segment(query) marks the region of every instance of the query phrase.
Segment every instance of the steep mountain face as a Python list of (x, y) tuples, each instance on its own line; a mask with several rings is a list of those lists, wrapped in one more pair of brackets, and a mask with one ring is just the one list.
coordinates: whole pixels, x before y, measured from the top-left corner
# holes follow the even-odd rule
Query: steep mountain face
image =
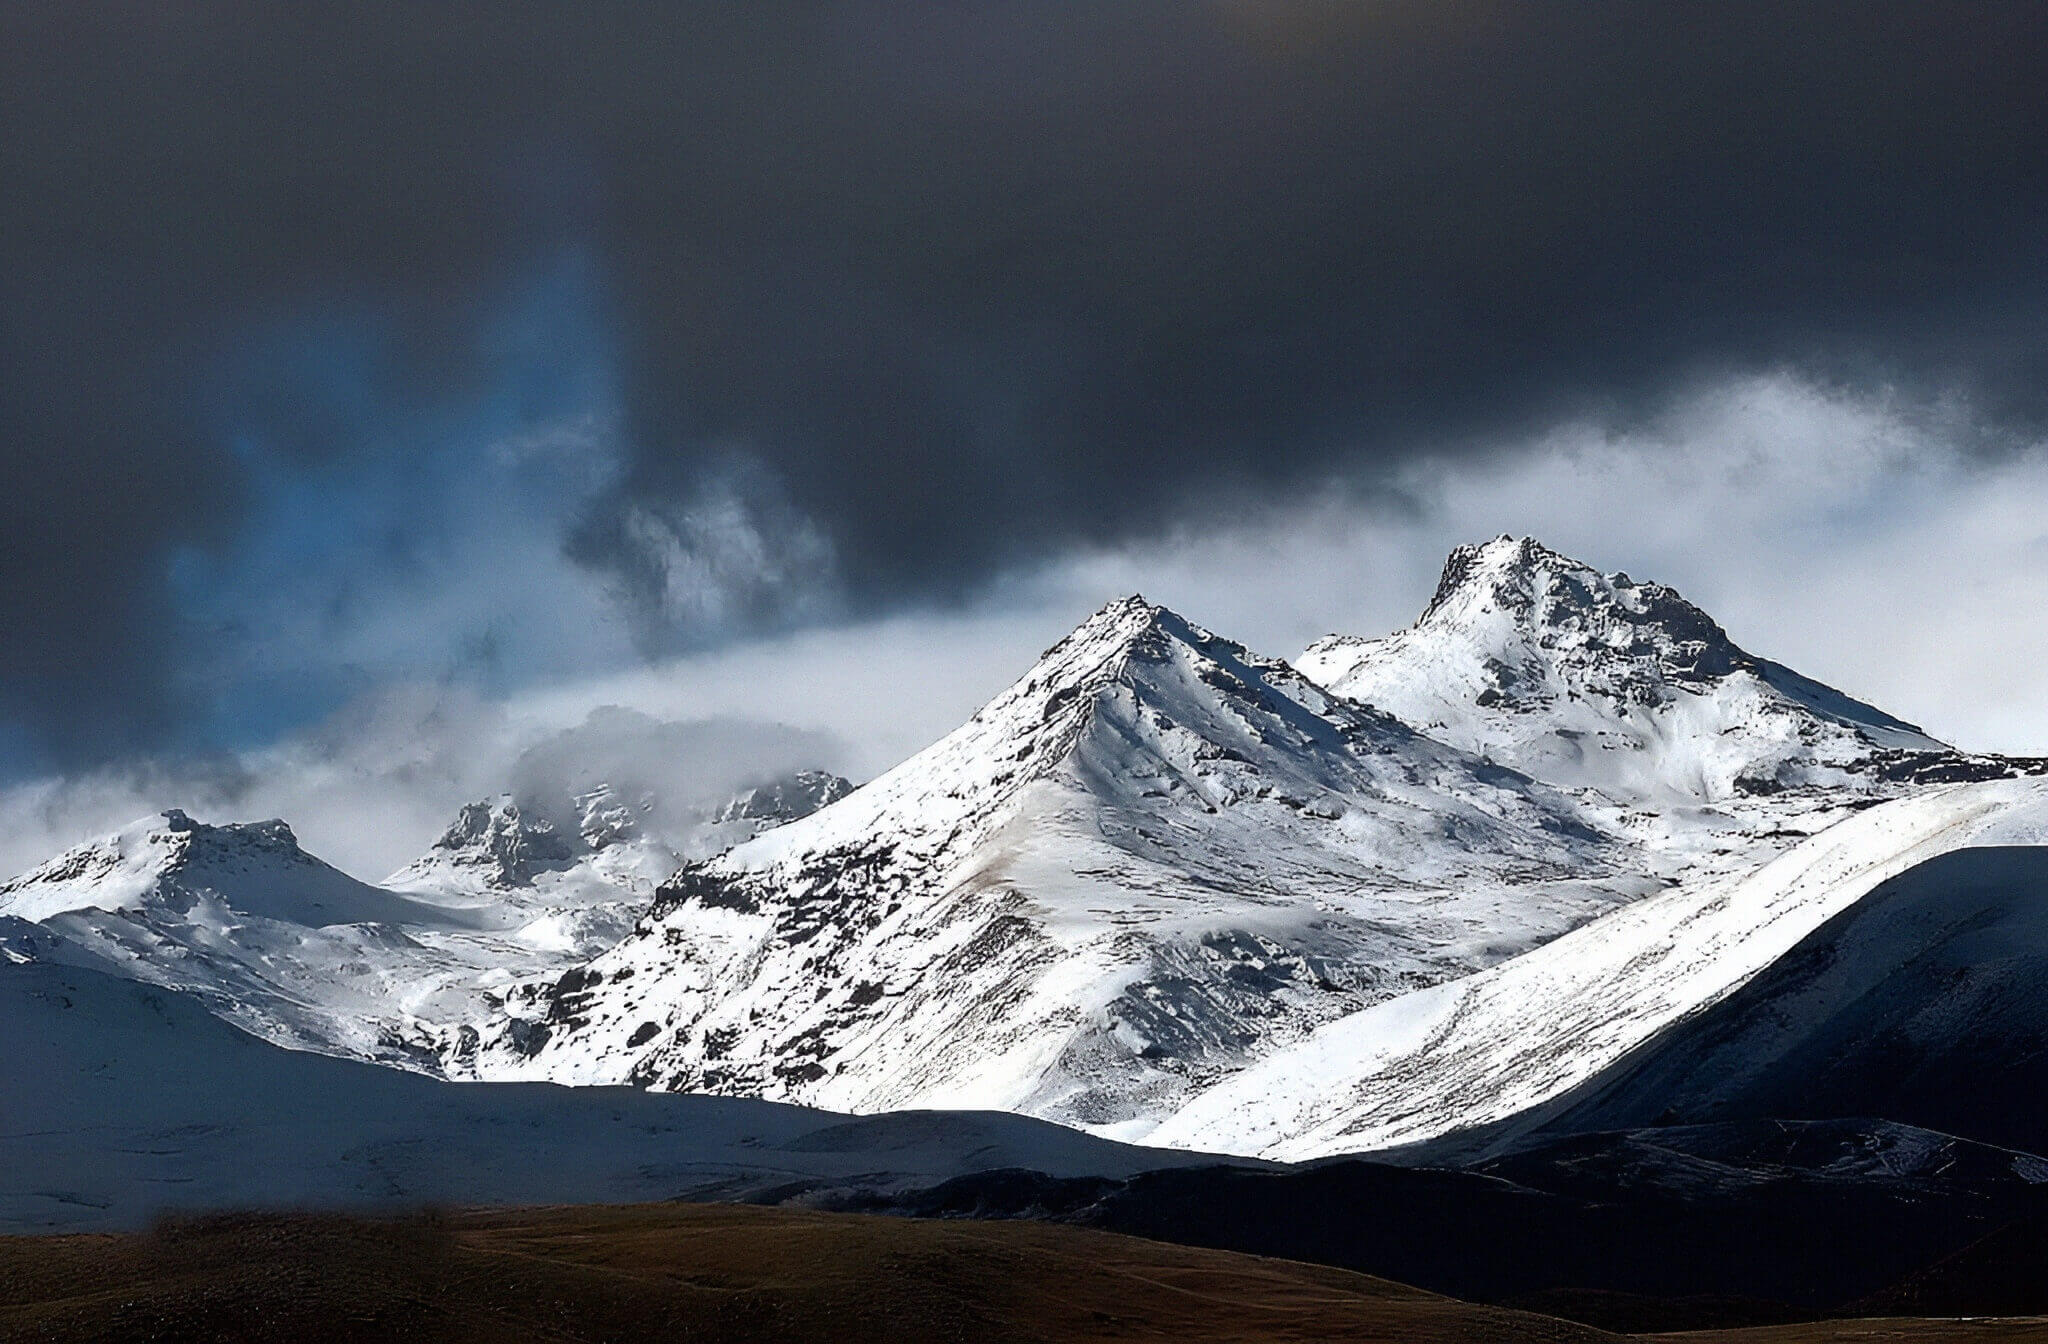
[[(1945, 1111), (1925, 1102), (1941, 1086), (1972, 1093), (1971, 1074), (2028, 1066), (2010, 1076), (2036, 1088), (2041, 997), (2038, 849), (2016, 861), (1983, 858), (2001, 847), (2048, 843), (2048, 781), (2025, 779), (1940, 787), (1864, 810), (1743, 878), (1678, 889), (1630, 906), (1500, 966), (1339, 1020), (1218, 1085), (1144, 1137), (1148, 1142), (1303, 1159), (1424, 1144), (1429, 1161), (1507, 1150), (1533, 1134), (1642, 1124), (1669, 1118), (1719, 1119), (1769, 1115), (1877, 1114), (1937, 1126), (1966, 1119), (1967, 1102)], [(1953, 851), (1964, 872), (1990, 875), (1959, 886), (1954, 868), (1922, 866)], [(1995, 1142), (2027, 1145), (1979, 1118), (1971, 1128)]]
[(1600, 573), (1529, 540), (1505, 537), (1452, 552), (1435, 595), (1416, 625), (1382, 639), (1331, 636), (1310, 647), (1298, 664), (1304, 673), (1340, 694), (1372, 704), (1435, 736), (1557, 784), (1598, 789), (1618, 799), (1662, 806), (1813, 790), (1888, 793), (1907, 783), (1995, 778), (2015, 773), (2008, 761), (1962, 755), (1914, 726), (1738, 647), (1708, 615), (1666, 586)]
[(848, 797), (681, 873), (620, 946), (524, 999), (478, 1065), (484, 1074), (782, 1097), (856, 1110), (945, 1105), (1009, 1109), (1102, 1127), (1148, 1123), (1197, 1085), (1334, 1017), (1500, 960), (1651, 888), (1634, 853), (1565, 795), (1323, 691), (1282, 662), (1260, 658), (1136, 597), (1099, 611), (955, 733)]

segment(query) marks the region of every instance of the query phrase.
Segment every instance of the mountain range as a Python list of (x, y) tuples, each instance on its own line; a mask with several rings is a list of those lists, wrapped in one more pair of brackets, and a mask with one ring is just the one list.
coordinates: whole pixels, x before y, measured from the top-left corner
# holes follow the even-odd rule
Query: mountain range
[[(2010, 1149), (2048, 1148), (2030, 1100), (2048, 1081), (2048, 970), (2039, 958), (2048, 790), (2040, 762), (1961, 752), (1896, 717), (1749, 652), (1671, 588), (1598, 572), (1523, 538), (1457, 549), (1417, 623), (1388, 637), (1329, 636), (1291, 663), (1254, 652), (1138, 596), (1108, 603), (941, 741), (858, 788), (820, 769), (766, 776), (734, 797), (673, 799), (587, 769), (466, 805), (421, 858), (373, 885), (305, 854), (285, 821), (212, 825), (166, 810), (0, 884), (0, 989), (24, 1016), (89, 1002), (95, 1029), (152, 1043), (166, 1072), (247, 1032), (260, 1069), (207, 1068), (227, 1095), (259, 1075), (332, 1068), (313, 1086), (374, 1091), (382, 1134), (410, 1107), (479, 1124), (562, 1124), (565, 1154), (619, 1142), (589, 1113), (648, 1107), (776, 1104), (896, 1119), (887, 1145), (957, 1132), (901, 1113), (1008, 1113), (1066, 1157), (972, 1162), (957, 1147), (873, 1168), (941, 1180), (1015, 1164), (1083, 1180), (1226, 1153), (1247, 1168), (1371, 1153), (1388, 1162), (1482, 1169), (1592, 1133), (1867, 1116)], [(711, 1190), (671, 1164), (745, 1167), (749, 1192), (769, 1187), (769, 1169), (663, 1118), (645, 1195)], [(16, 1182), (0, 1195), (60, 1226), (76, 1206)], [(826, 1170), (788, 1164), (792, 1191), (855, 1176), (872, 1154)], [(153, 1101), (124, 1121), (135, 1134), (199, 1122)], [(90, 1063), (94, 1032), (29, 1024), (32, 1029)], [(311, 1200), (369, 1189), (297, 1166)], [(89, 1074), (40, 1055), (34, 1070), (78, 1088)], [(524, 1120), (487, 1120), (499, 1096)]]

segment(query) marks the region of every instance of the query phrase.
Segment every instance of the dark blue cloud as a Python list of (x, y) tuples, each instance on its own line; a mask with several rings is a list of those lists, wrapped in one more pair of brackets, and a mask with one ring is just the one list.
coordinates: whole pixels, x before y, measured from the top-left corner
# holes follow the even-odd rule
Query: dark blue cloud
[[(543, 674), (573, 645), (666, 650), (767, 623), (970, 593), (1006, 565), (1339, 481), (1369, 491), (1389, 466), (1570, 412), (1626, 422), (1690, 379), (1761, 368), (1972, 405), (1987, 445), (2038, 430), (2048, 413), (2048, 10), (1936, 3), (1717, 5), (1406, 3), (640, 5), (4, 4), (0, 2), (0, 440), (11, 488), (0, 497), (0, 748), (70, 762), (272, 726), (328, 702), (354, 679), (453, 663), (485, 681)], [(462, 585), (489, 520), (588, 573), (590, 611), (561, 627)], [(489, 445), (574, 415), (600, 400), (615, 473), (591, 485), (481, 465)], [(574, 332), (528, 339), (505, 313), (564, 254), (583, 255), (591, 302)]]
[(471, 306), (467, 373), (444, 387), (415, 386), (394, 364), (396, 338), (388, 316), (338, 303), (315, 315), (270, 321), (230, 343), (204, 391), (206, 424), (233, 454), (241, 481), (237, 528), (224, 542), (177, 548), (170, 557), (170, 588), (178, 615), (170, 646), (194, 743), (244, 745), (329, 713), (341, 702), (394, 680), (455, 681), (490, 694), (630, 658), (629, 631), (607, 611), (596, 581), (561, 556), (561, 535), (622, 470), (613, 354), (600, 285), (588, 258), (571, 252), (531, 263), (502, 293)]

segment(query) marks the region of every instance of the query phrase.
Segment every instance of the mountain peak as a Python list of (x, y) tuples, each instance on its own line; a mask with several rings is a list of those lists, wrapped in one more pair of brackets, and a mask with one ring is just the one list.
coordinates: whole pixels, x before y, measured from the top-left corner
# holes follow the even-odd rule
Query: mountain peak
[(409, 903), (338, 872), (301, 848), (293, 831), (282, 819), (209, 825), (174, 807), (76, 847), (0, 885), (0, 913), (37, 921), (77, 910), (190, 909), (196, 900), (212, 900), (242, 913), (309, 924), (351, 923), (394, 920), (414, 910)]
[(577, 846), (544, 818), (524, 816), (510, 795), (502, 795), (494, 800), (479, 800), (463, 807), (455, 820), (433, 846), (447, 856), (450, 863), (477, 869), (492, 886), (529, 885), (537, 872), (575, 859)]
[(297, 837), (287, 822), (279, 818), (242, 823), (209, 824), (195, 819), (180, 808), (164, 809), (157, 819), (146, 819), (127, 828), (123, 833), (151, 831), (163, 833), (167, 837), (189, 837), (177, 844), (174, 860), (188, 861), (194, 846), (249, 850), (269, 850), (280, 854), (303, 855)]
[(1049, 658), (1064, 649), (1080, 646), (1129, 644), (1159, 626), (1162, 618), (1173, 614), (1138, 594), (1133, 594), (1110, 601), (1087, 617), (1046, 653)]
[(1542, 662), (1560, 658), (1631, 666), (1633, 680), (1646, 676), (1692, 686), (1708, 683), (1740, 668), (1758, 668), (1759, 661), (1737, 646), (1707, 613), (1664, 584), (1637, 582), (1621, 571), (1609, 575), (1527, 537), (1501, 536), (1487, 542), (1456, 547), (1447, 560), (1436, 591), (1413, 630), (1463, 631), (1488, 643), (1498, 661), (1511, 663), (1522, 660), (1509, 655), (1532, 643), (1544, 651)]
[(1136, 593), (1106, 603), (1045, 651), (1030, 671), (1007, 691), (984, 707), (977, 719), (994, 712), (1011, 713), (1021, 701), (1044, 701), (1042, 708), (1049, 713), (1074, 704), (1082, 691), (1109, 684), (1125, 670), (1135, 653), (1147, 647), (1163, 649), (1167, 641), (1176, 640), (1200, 647), (1216, 637)]
[(1098, 624), (1119, 624), (1136, 622), (1141, 624), (1156, 618), (1164, 609), (1146, 599), (1142, 593), (1134, 592), (1107, 602), (1081, 624), (1085, 627)]
[(1669, 627), (1676, 639), (1718, 645), (1737, 654), (1722, 628), (1702, 610), (1665, 585), (1636, 583), (1625, 572), (1605, 573), (1530, 538), (1504, 534), (1490, 541), (1459, 546), (1449, 553), (1436, 590), (1417, 625), (1471, 617), (1481, 611), (1505, 611), (1527, 624), (1573, 625), (1594, 611), (1626, 624), (1653, 623)]
[(1503, 534), (1487, 542), (1457, 545), (1448, 555), (1435, 592), (1423, 614), (1423, 620), (1461, 594), (1479, 590), (1497, 590), (1505, 586), (1528, 586), (1539, 568), (1561, 568), (1592, 575), (1591, 568), (1551, 550), (1532, 538)]
[(1527, 537), (1504, 536), (1452, 550), (1432, 600), (1414, 625), (1382, 640), (1334, 636), (1310, 647), (1300, 669), (1340, 694), (1370, 703), (1436, 736), (1555, 782), (1713, 798), (1816, 784), (1866, 783), (1890, 770), (1914, 768), (1900, 753), (1949, 753), (1949, 749), (1911, 725), (1740, 648), (1716, 621), (1672, 588), (1594, 569)]

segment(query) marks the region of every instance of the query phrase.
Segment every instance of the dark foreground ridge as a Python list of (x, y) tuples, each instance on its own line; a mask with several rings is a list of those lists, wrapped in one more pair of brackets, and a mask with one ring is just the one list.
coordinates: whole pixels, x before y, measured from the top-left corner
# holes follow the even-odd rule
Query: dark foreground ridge
[[(1951, 1268), (1936, 1280), (1917, 1278), (2011, 1225), (2048, 1226), (2048, 1160), (1883, 1121), (1761, 1121), (1582, 1135), (1461, 1170), (1402, 1167), (1368, 1160), (1340, 1160), (1280, 1170), (1209, 1167), (1064, 1181), (1021, 1170), (972, 1173), (931, 1189), (836, 1205), (928, 1217), (1038, 1220), (1351, 1269), (1469, 1300), (1541, 1312), (1620, 1332), (1751, 1326), (1868, 1314), (1873, 1304), (1940, 1303), (1924, 1315), (1995, 1315), (2048, 1312), (2048, 1292), (1974, 1291), (1985, 1276)], [(2032, 1243), (2007, 1234), (2025, 1266), (2007, 1269), (2007, 1281), (2022, 1283), (2029, 1268), (2047, 1283), (2048, 1239)]]
[(0, 1238), (0, 1339), (49, 1341), (214, 1341), (298, 1344), (401, 1339), (461, 1344), (683, 1339), (695, 1342), (832, 1341), (836, 1344), (1111, 1340), (1210, 1341), (1397, 1340), (1446, 1344), (1516, 1341), (1595, 1344), (1613, 1337), (1565, 1322), (1461, 1302), (1344, 1271), (1044, 1225), (943, 1223), (776, 1209), (668, 1204), (479, 1212), (383, 1223), (325, 1215), (232, 1215), (162, 1225), (151, 1234)]
[[(330, 1215), (241, 1214), (170, 1223), (144, 1234), (0, 1238), (0, 1340), (307, 1343), (423, 1339), (469, 1344), (653, 1339), (993, 1344), (1083, 1341), (1400, 1341), (1404, 1344), (1613, 1344), (1628, 1337), (1533, 1313), (1477, 1305), (1345, 1271), (1042, 1224), (941, 1222), (749, 1207), (663, 1204), (464, 1212), (379, 1221)], [(1802, 1344), (1854, 1339), (2048, 1341), (2048, 1321), (1893, 1319), (1691, 1333), (1697, 1344)]]

